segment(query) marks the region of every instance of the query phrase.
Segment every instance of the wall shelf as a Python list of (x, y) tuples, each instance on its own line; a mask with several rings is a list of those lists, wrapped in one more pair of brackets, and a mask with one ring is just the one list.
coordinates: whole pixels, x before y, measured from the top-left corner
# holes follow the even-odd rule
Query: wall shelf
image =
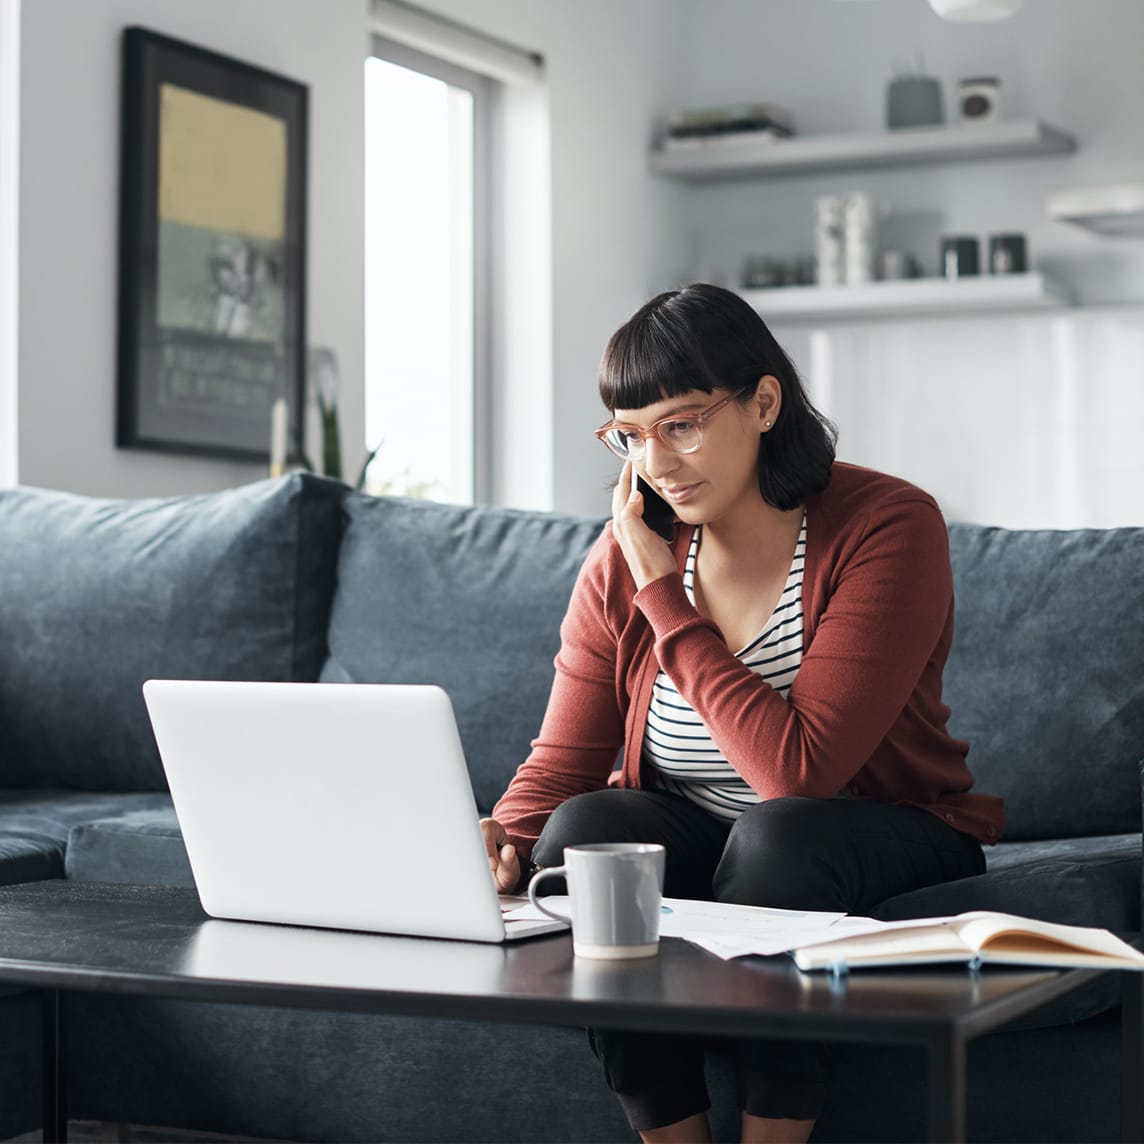
[(1083, 227), (1103, 236), (1144, 238), (1144, 184), (1128, 184), (1103, 187), (1057, 191), (1046, 200), (1046, 212), (1050, 218), (1071, 223)]
[(651, 153), (650, 168), (654, 173), (689, 182), (710, 182), (778, 177), (850, 169), (926, 165), (1069, 153), (1075, 150), (1075, 139), (1065, 132), (1038, 121), (1021, 121), (835, 135), (724, 139), (658, 149)]
[(957, 279), (929, 278), (873, 282), (857, 285), (831, 286), (804, 286), (740, 290), (741, 295), (767, 322), (830, 320), (839, 322), (875, 318), (903, 318), (1043, 309), (1070, 305), (1067, 290), (1038, 272)]

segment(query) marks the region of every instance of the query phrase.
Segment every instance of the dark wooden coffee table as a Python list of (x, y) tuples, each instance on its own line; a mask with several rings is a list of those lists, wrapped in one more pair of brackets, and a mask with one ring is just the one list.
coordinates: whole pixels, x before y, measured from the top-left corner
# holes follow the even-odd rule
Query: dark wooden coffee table
[[(217, 921), (206, 917), (193, 890), (49, 881), (0, 889), (0, 984), (33, 987), (43, 993), (45, 1018), (44, 1140), (66, 1139), (67, 1079), (63, 1071), (64, 1006), (69, 992), (102, 992), (322, 1010), (469, 1018), (518, 1023), (607, 1027), (680, 1033), (923, 1045), (930, 1058), (929, 1136), (935, 1140), (959, 1140), (964, 1137), (966, 1042), (1092, 980), (1098, 971), (957, 970), (861, 973), (838, 979), (800, 974), (786, 957), (724, 962), (681, 940), (664, 940), (658, 958), (622, 963), (576, 961), (568, 934), (501, 946)], [(1140, 1140), (1144, 1120), (1140, 1081), (1142, 1030), (1139, 975), (1125, 974), (1124, 1059), (1124, 1139)]]

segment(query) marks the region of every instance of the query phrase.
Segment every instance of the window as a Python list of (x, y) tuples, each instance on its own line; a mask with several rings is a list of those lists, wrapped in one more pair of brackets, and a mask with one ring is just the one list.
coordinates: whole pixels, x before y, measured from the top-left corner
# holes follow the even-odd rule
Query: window
[(469, 504), (482, 494), (484, 383), (487, 339), (483, 311), (488, 296), (485, 251), (488, 240), (487, 148), (491, 80), (401, 44), (377, 37), (365, 70), (366, 113), (365, 404), (367, 447), (378, 451), (367, 472), (366, 490)]

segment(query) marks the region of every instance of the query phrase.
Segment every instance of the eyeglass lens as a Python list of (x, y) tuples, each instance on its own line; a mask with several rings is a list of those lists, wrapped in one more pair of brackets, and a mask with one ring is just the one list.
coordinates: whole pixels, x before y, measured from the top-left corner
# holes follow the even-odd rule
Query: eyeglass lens
[[(680, 420), (665, 421), (653, 427), (656, 437), (675, 453), (686, 453), (694, 451), (699, 447), (701, 440), (700, 426), (695, 420)], [(638, 431), (621, 427), (612, 427), (605, 436), (605, 443), (619, 456), (625, 459), (641, 459), (646, 451), (645, 439)]]

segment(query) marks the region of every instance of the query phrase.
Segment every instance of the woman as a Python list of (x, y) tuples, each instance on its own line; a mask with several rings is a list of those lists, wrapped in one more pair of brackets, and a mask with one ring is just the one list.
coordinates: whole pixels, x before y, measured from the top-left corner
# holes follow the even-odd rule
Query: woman
[[(608, 526), (584, 563), (565, 618), (554, 686), (539, 738), (483, 828), (494, 878), (500, 891), (519, 890), (535, 866), (560, 864), (564, 846), (603, 841), (661, 842), (667, 847), (666, 895), (763, 906), (864, 913), (898, 892), (983, 872), (982, 842), (996, 842), (1003, 825), (1000, 799), (972, 793), (966, 744), (949, 736), (940, 685), (953, 630), (953, 596), (946, 527), (934, 499), (899, 479), (834, 461), (834, 429), (809, 403), (793, 366), (756, 313), (738, 296), (711, 285), (695, 285), (653, 298), (612, 336), (601, 364), (599, 391), (613, 417), (597, 434), (624, 462)], [(591, 1041), (633, 1127), (648, 1141), (709, 1139), (701, 1041), (593, 1031)], [(736, 1046), (743, 1140), (806, 1140), (825, 1094), (827, 1053), (821, 1047), (743, 1041)], [(643, 522), (643, 497), (633, 490), (632, 468), (675, 509), (675, 538), (668, 544)]]

